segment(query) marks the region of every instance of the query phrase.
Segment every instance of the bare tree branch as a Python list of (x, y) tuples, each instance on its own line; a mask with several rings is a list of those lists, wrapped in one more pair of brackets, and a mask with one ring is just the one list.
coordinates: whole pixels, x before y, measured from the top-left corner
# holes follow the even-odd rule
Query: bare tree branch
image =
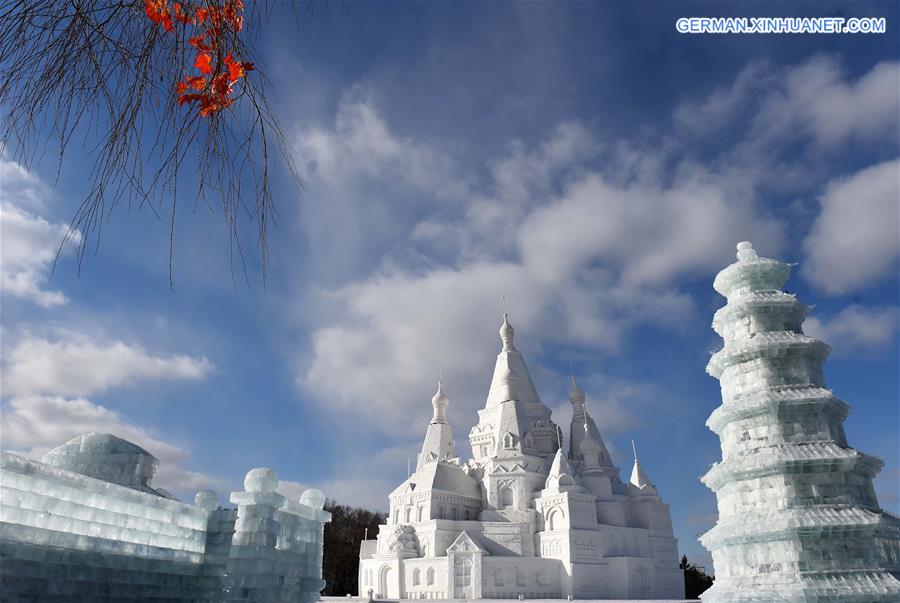
[[(297, 188), (302, 186), (282, 131), (269, 100), (270, 82), (257, 70), (235, 82), (234, 104), (227, 109), (202, 117), (193, 105), (177, 103), (176, 87), (192, 64), (194, 50), (189, 43), (190, 25), (168, 31), (146, 17), (144, 0), (12, 0), (0, 9), (0, 104), (6, 113), (0, 130), (0, 145), (26, 166), (42, 156), (47, 143), (54, 139), (59, 149), (57, 177), (63, 158), (80, 136), (85, 153), (93, 159), (87, 193), (73, 217), (67, 238), (81, 231), (76, 263), (80, 272), (88, 245), (98, 249), (103, 225), (123, 201), (130, 209), (146, 207), (169, 222), (169, 279), (173, 284), (178, 184), (186, 167), (197, 180), (197, 202), (221, 212), (229, 234), (232, 268), (235, 251), (246, 276), (247, 271), (238, 230), (243, 221), (255, 223), (259, 256), (264, 276), (267, 262), (267, 231), (277, 216), (272, 197), (271, 158), (278, 154)], [(242, 31), (220, 28), (221, 43), (215, 51), (219, 69), (226, 52), (256, 63), (252, 41), (273, 8), (270, 1), (249, 2)], [(222, 0), (187, 0), (180, 3), (188, 13), (221, 6)], [(302, 16), (316, 11), (314, 0), (303, 2)], [(301, 9), (291, 2), (296, 16)]]

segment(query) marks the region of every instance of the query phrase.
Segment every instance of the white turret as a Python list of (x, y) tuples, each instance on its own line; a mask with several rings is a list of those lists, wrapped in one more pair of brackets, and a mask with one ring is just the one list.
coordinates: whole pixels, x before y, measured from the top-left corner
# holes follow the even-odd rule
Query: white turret
[(417, 471), (429, 463), (441, 461), (458, 461), (451, 428), (446, 416), (446, 411), (450, 401), (443, 391), (443, 380), (439, 379), (436, 394), (432, 397), (433, 415), (427, 429), (421, 452), (418, 456), (416, 467)]

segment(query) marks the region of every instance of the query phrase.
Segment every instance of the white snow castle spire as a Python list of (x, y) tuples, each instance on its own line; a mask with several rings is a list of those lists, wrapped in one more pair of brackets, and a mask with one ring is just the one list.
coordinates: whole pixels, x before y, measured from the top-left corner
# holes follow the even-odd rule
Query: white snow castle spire
[(437, 391), (432, 399), (433, 416), (427, 428), (426, 434), (421, 452), (418, 457), (416, 467), (417, 471), (430, 463), (441, 461), (451, 461), (457, 459), (451, 427), (446, 416), (446, 410), (450, 399), (443, 393), (443, 380), (442, 375), (438, 382)]
[(710, 358), (706, 371), (721, 382), (722, 402), (706, 423), (720, 437), (723, 458), (702, 479), (717, 494), (719, 523), (699, 539), (712, 553), (716, 578), (714, 585), (702, 595), (704, 602), (768, 601), (773, 602), (900, 602), (900, 518), (879, 509), (872, 483), (883, 462), (849, 447), (842, 425), (850, 407), (825, 388), (822, 366), (830, 348), (823, 342), (803, 334), (801, 326), (808, 309), (782, 290), (791, 268), (781, 261), (759, 257), (749, 242), (738, 243), (738, 261), (718, 273), (713, 285), (729, 302), (714, 315), (713, 328), (724, 340), (724, 347)]

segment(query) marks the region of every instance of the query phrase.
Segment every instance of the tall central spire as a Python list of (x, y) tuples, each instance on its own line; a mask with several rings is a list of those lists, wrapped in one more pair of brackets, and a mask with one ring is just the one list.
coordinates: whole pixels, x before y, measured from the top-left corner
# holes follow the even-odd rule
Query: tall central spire
[[(514, 342), (515, 330), (509, 321), (508, 314), (504, 313), (499, 332), (502, 344), (502, 349), (498, 355), (485, 408), (494, 408), (504, 401), (512, 397), (532, 407), (528, 409), (529, 415), (540, 415), (549, 417), (550, 411), (543, 404), (534, 386), (522, 355), (516, 348)], [(513, 381), (514, 387), (511, 393), (508, 381), (510, 374), (514, 375)]]

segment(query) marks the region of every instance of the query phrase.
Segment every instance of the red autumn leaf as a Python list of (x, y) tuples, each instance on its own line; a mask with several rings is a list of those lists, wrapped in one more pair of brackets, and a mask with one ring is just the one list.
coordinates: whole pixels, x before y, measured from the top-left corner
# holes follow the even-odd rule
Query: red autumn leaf
[(253, 63), (249, 62), (243, 62), (242, 65), (244, 71), (251, 71), (255, 70), (255, 66)]
[(201, 94), (183, 94), (179, 96), (178, 102), (180, 105), (183, 104), (193, 102), (202, 101), (206, 97)]
[(225, 58), (224, 61), (229, 73), (229, 80), (232, 84), (245, 75), (243, 64), (234, 60), (233, 56), (229, 53)]
[(194, 89), (198, 90), (202, 90), (206, 85), (206, 78), (202, 76), (195, 76), (197, 77), (187, 78), (185, 82)]
[(223, 97), (227, 96), (231, 90), (231, 85), (226, 76), (226, 74), (219, 74), (214, 77), (212, 83), (212, 87), (215, 93)]
[(208, 52), (202, 52), (197, 55), (193, 66), (197, 68), (205, 75), (211, 74), (213, 70), (211, 63), (212, 57)]
[(158, 24), (162, 25), (166, 31), (173, 31), (173, 26), (172, 17), (168, 7), (168, 3), (163, 0), (145, 0), (145, 13), (149, 19)]
[(184, 93), (188, 86), (186, 82), (182, 81), (179, 81), (177, 87), (177, 92), (180, 94)]
[(179, 2), (175, 2), (173, 6), (173, 15), (175, 19), (185, 25), (191, 22), (191, 18), (190, 17)]
[(209, 12), (207, 8), (198, 8), (195, 14), (194, 23), (198, 25), (204, 23), (207, 19), (209, 15)]

